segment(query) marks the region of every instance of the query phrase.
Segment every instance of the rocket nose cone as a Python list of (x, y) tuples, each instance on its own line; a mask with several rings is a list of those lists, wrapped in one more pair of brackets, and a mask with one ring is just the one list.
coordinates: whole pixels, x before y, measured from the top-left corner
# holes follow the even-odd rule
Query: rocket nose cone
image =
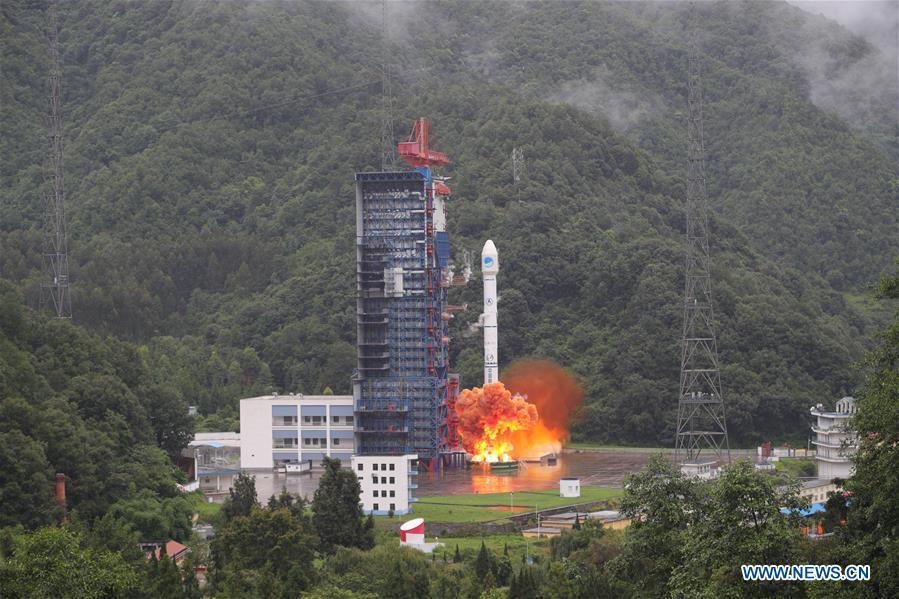
[(498, 255), (496, 247), (492, 240), (487, 240), (482, 251), (482, 260), (481, 262), (482, 272), (490, 274), (497, 273), (499, 268)]

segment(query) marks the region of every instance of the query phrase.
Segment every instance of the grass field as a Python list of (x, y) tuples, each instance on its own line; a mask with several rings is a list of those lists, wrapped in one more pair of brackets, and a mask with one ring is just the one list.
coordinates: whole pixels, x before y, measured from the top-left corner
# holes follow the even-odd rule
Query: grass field
[[(560, 498), (558, 489), (520, 492), (513, 493), (511, 499), (509, 493), (479, 494), (428, 497), (420, 498), (413, 505), (411, 515), (435, 522), (476, 522), (502, 519), (508, 515), (530, 511), (561, 507), (575, 504), (612, 499), (621, 495), (622, 489), (592, 486), (582, 486), (580, 498)], [(510, 502), (515, 507), (526, 507), (526, 510), (509, 511)]]
[(198, 521), (205, 523), (217, 523), (219, 515), (221, 511), (222, 505), (218, 503), (211, 503), (206, 501), (202, 493), (198, 492), (194, 492), (186, 496), (190, 499), (194, 511), (198, 516)]
[(783, 458), (774, 463), (776, 471), (784, 472), (796, 478), (815, 478), (817, 470), (815, 459), (799, 458)]

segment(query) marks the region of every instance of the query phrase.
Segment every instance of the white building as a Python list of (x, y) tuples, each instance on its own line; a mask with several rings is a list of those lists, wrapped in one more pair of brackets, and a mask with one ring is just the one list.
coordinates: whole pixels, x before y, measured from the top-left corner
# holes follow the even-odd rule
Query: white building
[(414, 500), (411, 491), (418, 487), (414, 480), (418, 473), (417, 454), (408, 454), (400, 456), (379, 456), (357, 455), (352, 457), (352, 469), (359, 481), (361, 489), (360, 500), (365, 514), (386, 515), (391, 511), (396, 515), (404, 515), (410, 513), (410, 505)]
[(710, 461), (708, 462), (685, 462), (680, 465), (681, 472), (690, 477), (694, 477), (703, 480), (710, 480), (718, 477), (718, 463), (715, 461)]
[(315, 467), (326, 456), (339, 459), (347, 466), (355, 449), (354, 436), (353, 397), (329, 395), (317, 396), (298, 395), (283, 396), (273, 395), (240, 400), (240, 435), (241, 455), (240, 466), (244, 469), (268, 469), (285, 464), (311, 460)]
[(564, 477), (560, 479), (560, 497), (567, 498), (575, 498), (580, 497), (580, 478)]
[(848, 478), (853, 474), (854, 468), (851, 459), (857, 449), (857, 434), (849, 428), (849, 421), (856, 412), (856, 400), (851, 397), (844, 397), (837, 402), (835, 411), (825, 411), (821, 403), (810, 409), (811, 415), (817, 417), (817, 422), (811, 427), (816, 436), (813, 442), (817, 449), (816, 458), (818, 466), (818, 477), (827, 480), (835, 478)]

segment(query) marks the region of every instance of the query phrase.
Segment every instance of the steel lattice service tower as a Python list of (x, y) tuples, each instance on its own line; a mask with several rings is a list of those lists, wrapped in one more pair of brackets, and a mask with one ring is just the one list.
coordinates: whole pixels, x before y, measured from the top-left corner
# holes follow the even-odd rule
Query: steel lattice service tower
[(353, 380), (357, 438), (356, 453), (360, 455), (397, 455), (416, 454), (425, 468), (436, 468), (440, 459), (454, 446), (452, 419), (459, 378), (447, 371), (449, 342), (447, 292), (449, 285), (450, 244), (446, 226), (446, 207), (451, 191), (431, 167), (450, 164), (447, 155), (429, 149), (427, 119), (417, 120), (409, 141), (398, 144), (398, 153), (414, 170), (356, 173), (357, 328), (357, 369)]
[[(690, 51), (688, 89), (689, 123), (688, 173), (686, 197), (686, 267), (679, 403), (676, 436), (675, 459), (680, 464), (696, 464), (730, 459), (715, 331), (711, 287), (709, 245), (708, 202), (704, 158), (701, 76), (696, 47)], [(704, 451), (710, 454), (700, 458)]]

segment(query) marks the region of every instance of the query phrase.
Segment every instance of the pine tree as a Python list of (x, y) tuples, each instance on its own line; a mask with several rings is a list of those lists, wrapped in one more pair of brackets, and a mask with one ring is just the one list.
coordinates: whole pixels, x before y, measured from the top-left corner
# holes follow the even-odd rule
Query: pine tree
[(244, 473), (240, 473), (235, 481), (234, 485), (229, 491), (229, 496), (225, 501), (222, 508), (226, 521), (241, 516), (248, 516), (252, 510), (257, 504), (257, 497), (255, 485), (255, 477), (248, 475)]
[(491, 567), (491, 558), (490, 553), (482, 539), (482, 544), (475, 562), (475, 572), (478, 579), (483, 582), (488, 573), (490, 573)]
[(341, 460), (325, 457), (322, 463), (325, 469), (313, 498), (312, 507), (313, 511), (312, 524), (319, 537), (321, 550), (326, 553), (332, 553), (337, 546), (356, 547), (363, 549), (372, 547), (374, 543), (373, 532), (373, 520), (370, 528), (363, 521), (363, 513), (359, 502), (360, 486), (354, 472), (341, 468)]

